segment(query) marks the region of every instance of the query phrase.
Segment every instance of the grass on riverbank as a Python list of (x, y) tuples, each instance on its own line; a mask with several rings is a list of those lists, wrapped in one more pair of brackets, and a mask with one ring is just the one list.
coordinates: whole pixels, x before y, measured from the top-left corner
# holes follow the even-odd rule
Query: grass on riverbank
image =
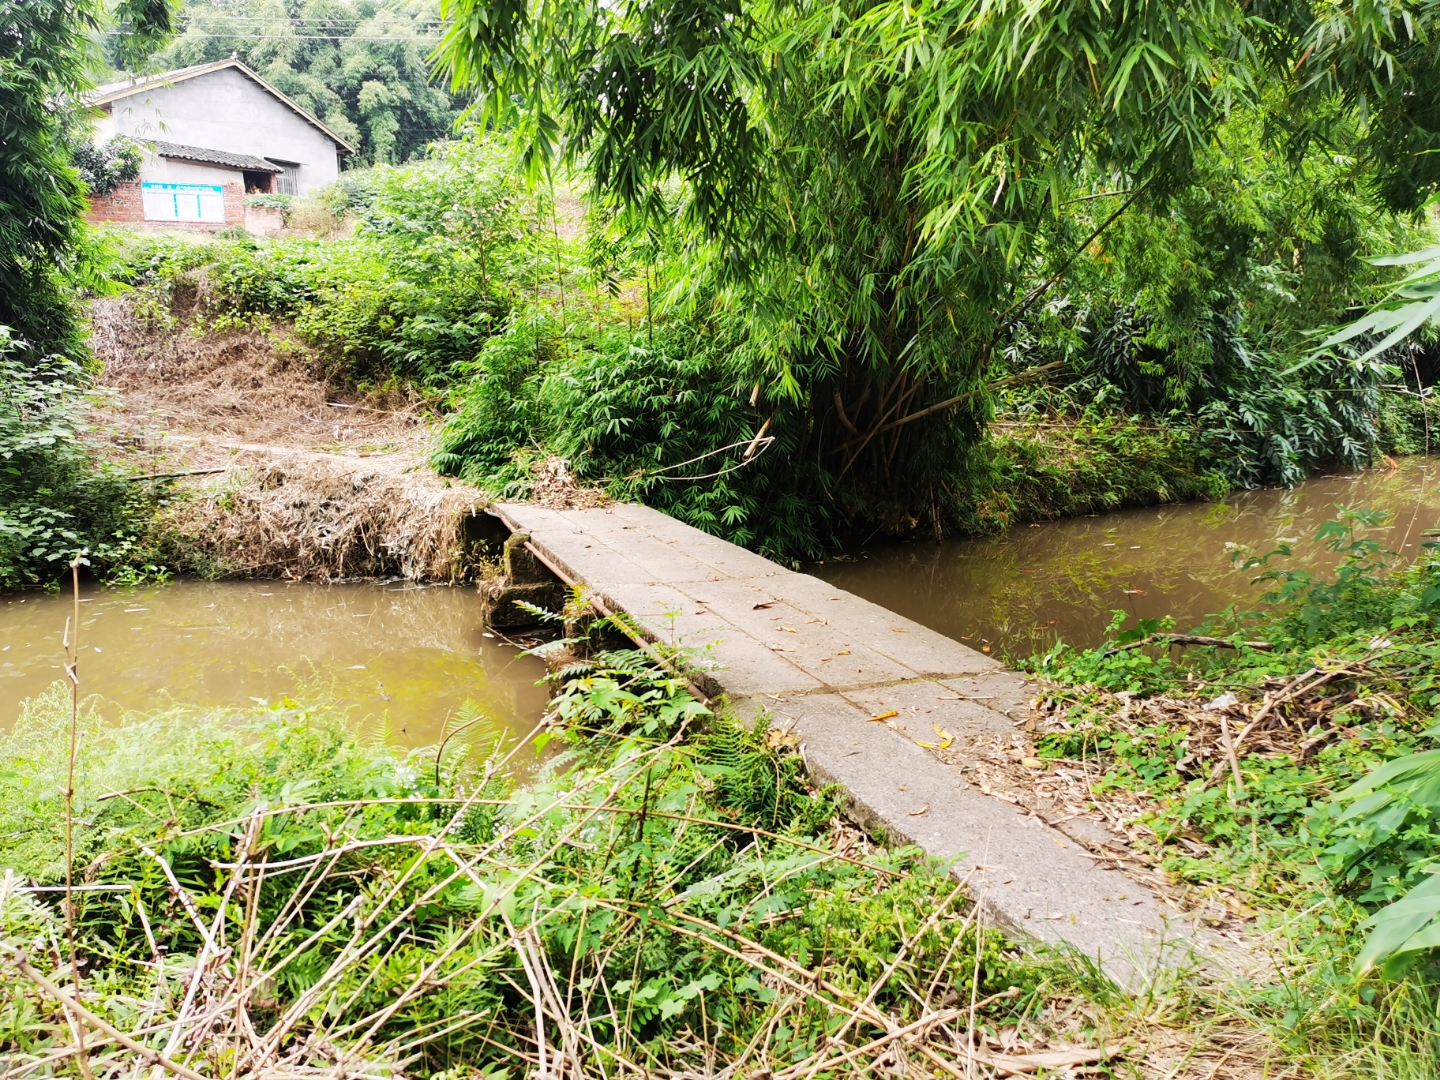
[[(477, 724), (445, 746), (403, 756), (355, 742), (336, 713), (288, 703), (230, 714), (178, 709), (108, 728), (84, 716), (74, 821), (77, 892), (73, 955), (59, 896), (22, 891), (27, 878), (52, 886), (64, 880), (67, 699), (59, 690), (33, 704), (1, 747), (0, 862), (6, 864), (0, 1031), (13, 1075), (120, 1075), (159, 1051), (175, 1074), (225, 1075), (634, 1076), (653, 1074), (803, 1076), (872, 1061), (889, 1071), (941, 1068), (964, 1076), (962, 1045), (971, 1015), (995, 1037), (975, 1053), (1084, 1052), (1117, 1040), (1123, 1029), (1086, 1003), (1101, 981), (1080, 962), (1055, 954), (1025, 955), (983, 927), (958, 884), (915, 852), (881, 850), (838, 821), (834, 800), (800, 782), (798, 761), (769, 731), (744, 731), (704, 710), (640, 656), (617, 654), (570, 678), (549, 719), (566, 746), (532, 777), (517, 777), (510, 755), (517, 744)], [(87, 1051), (82, 1065), (52, 985), (71, 986), (70, 956), (79, 956)], [(124, 1046), (115, 1030), (150, 1049)]]
[[(1434, 978), (1423, 963), (1398, 980), (1349, 974), (1375, 901), (1325, 861), (1342, 828), (1325, 797), (1377, 761), (1421, 747), (1430, 701), (1430, 617), (1416, 609), (1437, 569), (1424, 567), (1386, 582), (1368, 571), (1342, 590), (1310, 583), (1262, 626), (1276, 650), (1200, 653), (1183, 662), (1120, 638), (1109, 650), (1051, 654), (1041, 665), (1054, 687), (1039, 750), (1054, 767), (1087, 768), (1094, 802), (1128, 814), (1143, 873), (1168, 875), (1177, 903), (1222, 893), (1249, 925), (1240, 971), (1181, 970), (1124, 993), (1081, 958), (1005, 940), (979, 925), (972, 896), (914, 850), (885, 850), (843, 822), (829, 793), (808, 789), (781, 732), (743, 729), (703, 709), (641, 654), (607, 654), (564, 672), (541, 738), (560, 748), (536, 773), (514, 767), (515, 741), (480, 723), (408, 755), (356, 741), (342, 713), (292, 702), (232, 712), (178, 708), (107, 727), (82, 711), (75, 810), (76, 942), (90, 1073), (118, 1077), (159, 1051), (180, 1075), (634, 1076), (815, 1077), (869, 1070), (888, 1076), (997, 1076), (1007, 1067), (1068, 1061), (1099, 1076), (1160, 1078), (1426, 1076), (1440, 1047)], [(0, 1029), (13, 1077), (83, 1074), (55, 987), (73, 981), (62, 898), (20, 886), (63, 883), (68, 698), (57, 686), (0, 743), (0, 863), (4, 865)], [(1223, 691), (1286, 686), (1308, 664), (1310, 693), (1278, 701), (1238, 754), (1247, 795), (1203, 785), (1217, 763), (1217, 713), (1200, 707)], [(1290, 733), (1301, 708), (1325, 744), (1298, 762)], [(1391, 644), (1362, 640), (1383, 615)], [(149, 1049), (122, 1046), (112, 1028)]]
[(1285, 568), (1286, 548), (1250, 561), (1253, 572), (1270, 585), (1264, 612), (1228, 614), (1211, 632), (1232, 643), (1227, 649), (1191, 640), (1185, 650), (1167, 642), (1169, 627), (1153, 620), (1116, 633), (1105, 648), (1082, 652), (1059, 647), (1031, 664), (1051, 685), (1034, 746), (1048, 773), (1078, 777), (1096, 807), (1129, 844), (1128, 868), (1167, 883), (1163, 888), (1179, 906), (1218, 909), (1217, 924), (1244, 922), (1248, 938), (1270, 954), (1275, 971), (1248, 994), (1245, 1010), (1268, 1018), (1279, 1041), (1289, 1046), (1301, 1075), (1427, 1076), (1440, 1056), (1440, 954), (1436, 948), (1440, 860), (1439, 725), (1440, 563), (1433, 551), (1408, 569), (1387, 573), (1389, 554), (1364, 535), (1382, 514), (1344, 511), (1319, 534), (1342, 559), (1333, 579)]

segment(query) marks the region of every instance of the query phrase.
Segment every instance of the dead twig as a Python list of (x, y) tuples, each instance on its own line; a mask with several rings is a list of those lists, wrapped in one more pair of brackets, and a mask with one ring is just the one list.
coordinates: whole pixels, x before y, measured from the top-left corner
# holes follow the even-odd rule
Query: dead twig
[(47, 979), (31, 965), (23, 955), (10, 955), (5, 959), (20, 972), (62, 1005), (77, 1021), (98, 1031), (157, 1066), (188, 1080), (209, 1080), (200, 1074), (131, 1038), (91, 1012)]
[(1200, 635), (1156, 632), (1137, 640), (1113, 647), (1105, 651), (1102, 656), (1108, 657), (1124, 651), (1162, 642), (1168, 645), (1213, 647), (1230, 649), (1249, 648), (1258, 651), (1273, 651), (1273, 643), (1262, 641), (1235, 642), (1222, 638)]

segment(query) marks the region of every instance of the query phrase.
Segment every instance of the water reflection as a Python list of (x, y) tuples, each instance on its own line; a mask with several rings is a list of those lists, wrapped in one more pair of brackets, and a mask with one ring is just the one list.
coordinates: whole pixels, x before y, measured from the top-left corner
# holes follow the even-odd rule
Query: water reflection
[(1232, 568), (1229, 545), (1243, 545), (1260, 555), (1289, 540), (1297, 553), (1289, 564), (1329, 570), (1337, 558), (1312, 540), (1319, 525), (1336, 516), (1335, 505), (1389, 510), (1395, 515), (1389, 527), (1371, 534), (1408, 561), (1419, 553), (1424, 530), (1440, 526), (1440, 470), (1432, 459), (1414, 458), (1401, 461), (1398, 469), (1314, 478), (1295, 488), (1241, 492), (1221, 504), (1192, 503), (1115, 512), (1024, 527), (994, 539), (893, 545), (864, 552), (856, 562), (827, 563), (809, 569), (818, 576), (948, 635), (1011, 659), (1045, 648), (1058, 639), (1084, 647), (1098, 643), (1114, 609), (1126, 610), (1139, 619), (1172, 614), (1183, 631), (1233, 604), (1242, 610), (1254, 607), (1259, 590)]
[[(406, 746), (436, 742), (447, 717), (470, 697), (497, 722), (528, 732), (543, 711), (547, 692), (534, 684), (544, 675), (543, 664), (486, 635), (479, 621), (475, 596), (470, 590), (362, 584), (333, 585), (184, 581), (129, 591), (90, 588), (82, 593), (80, 673), (83, 693), (103, 695), (108, 712), (149, 708), (171, 701), (204, 705), (246, 705), (256, 698), (275, 700), (316, 682), (331, 689), (367, 726)], [(14, 722), (21, 701), (62, 677), (62, 633), (72, 609), (70, 597), (30, 594), (0, 596), (0, 726)]]

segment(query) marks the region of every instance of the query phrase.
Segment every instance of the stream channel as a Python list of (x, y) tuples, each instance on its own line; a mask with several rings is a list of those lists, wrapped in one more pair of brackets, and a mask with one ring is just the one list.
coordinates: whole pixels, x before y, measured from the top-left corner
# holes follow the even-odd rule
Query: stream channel
[[(488, 634), (480, 624), (477, 598), (471, 589), (380, 584), (181, 581), (162, 586), (82, 592), (80, 679), (83, 694), (99, 694), (109, 715), (175, 703), (234, 707), (295, 694), (332, 699), (392, 742), (413, 747), (438, 742), (446, 722), (468, 700), (502, 726), (528, 731), (544, 710), (543, 664)], [(1329, 571), (1337, 557), (1312, 540), (1320, 524), (1336, 516), (1335, 505), (1392, 511), (1394, 518), (1375, 537), (1407, 561), (1420, 553), (1424, 530), (1440, 526), (1440, 463), (1413, 457), (1392, 469), (1314, 478), (1294, 489), (1241, 492), (1218, 504), (1190, 503), (1111, 512), (1023, 527), (992, 539), (889, 545), (809, 568), (820, 577), (997, 657), (1012, 660), (1054, 644), (1096, 645), (1116, 608), (1141, 619), (1169, 615), (1186, 631), (1229, 606), (1252, 610), (1261, 591), (1231, 565), (1232, 544), (1262, 555), (1284, 540), (1296, 549), (1290, 564)], [(0, 596), (0, 730), (14, 723), (24, 701), (63, 677), (62, 635), (73, 605), (69, 596), (33, 592)]]
[[(499, 725), (523, 732), (533, 727), (545, 708), (544, 665), (487, 633), (479, 622), (477, 597), (472, 589), (384, 584), (309, 584), (278, 582), (181, 582), (126, 590), (82, 586), (79, 674), (82, 693), (101, 695), (107, 714), (161, 707), (170, 702), (208, 706), (248, 706), (255, 698), (273, 702), (288, 694), (345, 705), (367, 730), (405, 747), (438, 743), (447, 719), (470, 700)], [(73, 608), (70, 595), (31, 593), (0, 595), (0, 728), (8, 728), (20, 713), (21, 701), (63, 678), (62, 637)]]
[(997, 657), (1012, 661), (1047, 649), (1058, 640), (1082, 648), (1099, 644), (1115, 610), (1125, 610), (1134, 619), (1171, 615), (1182, 633), (1232, 605), (1239, 611), (1256, 610), (1263, 588), (1250, 584), (1257, 571), (1240, 573), (1230, 559), (1234, 544), (1262, 556), (1286, 540), (1295, 554), (1271, 564), (1330, 572), (1340, 557), (1313, 540), (1319, 526), (1337, 517), (1336, 506), (1391, 511), (1390, 525), (1368, 534), (1407, 563), (1421, 553), (1425, 530), (1440, 527), (1440, 460), (1416, 457), (1399, 460), (1397, 469), (1378, 468), (1351, 474), (1315, 477), (1293, 488), (1240, 491), (1219, 503), (1185, 503), (1116, 511), (1020, 527), (996, 538), (892, 544), (806, 568), (825, 580)]

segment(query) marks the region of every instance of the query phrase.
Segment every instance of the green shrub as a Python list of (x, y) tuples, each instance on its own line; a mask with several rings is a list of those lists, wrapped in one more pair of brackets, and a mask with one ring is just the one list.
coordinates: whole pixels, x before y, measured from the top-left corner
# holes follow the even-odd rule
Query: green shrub
[(1022, 421), (1003, 422), (972, 449), (951, 510), (961, 529), (973, 533), (997, 532), (1019, 523), (1135, 506), (1202, 498), (1219, 499), (1232, 483), (1210, 453), (1195, 426), (1179, 418), (1158, 421), (1091, 408), (1074, 417), (1051, 414), (1051, 419), (1035, 427)]
[(443, 144), (428, 161), (352, 174), (322, 197), (335, 213), (353, 212), (359, 218), (354, 235), (324, 241), (294, 238), (262, 243), (244, 236), (226, 237), (198, 246), (175, 241), (134, 245), (127, 258), (126, 281), (164, 296), (183, 273), (204, 266), (210, 289), (208, 303), (225, 313), (274, 315), (286, 319), (352, 383), (373, 384), (396, 378), (438, 388), (453, 380), (455, 365), (471, 360), (488, 337), (503, 324), (521, 291), (552, 269), (555, 242), (541, 230), (549, 214), (547, 202), (524, 194), (510, 155), (488, 140)]
[(119, 184), (138, 179), (143, 158), (141, 151), (134, 141), (122, 136), (116, 136), (98, 146), (92, 139), (88, 124), (81, 123), (68, 140), (71, 157), (90, 195), (106, 196), (111, 194)]
[[(435, 465), (512, 498), (527, 493), (527, 463), (538, 456), (557, 454), (580, 481), (601, 485), (616, 498), (642, 501), (706, 531), (782, 559), (817, 554), (833, 542), (828, 511), (808, 495), (818, 480), (818, 470), (799, 457), (804, 431), (787, 401), (751, 400), (754, 366), (737, 320), (676, 320), (641, 329), (563, 329), (555, 315), (531, 310), (490, 341), (475, 363), (462, 369), (472, 381), (455, 395), (456, 409), (441, 435)], [(745, 453), (770, 414), (774, 442), (759, 444), (749, 460)]]
[(58, 357), (30, 358), (28, 346), (12, 337), (8, 328), (0, 325), (0, 591), (52, 580), (77, 553), (86, 548), (92, 561), (102, 564), (122, 559), (133, 545), (143, 502), (117, 474), (100, 462), (85, 440), (91, 429), (86, 414), (96, 400), (83, 389), (87, 376), (78, 363)]
[(288, 212), (294, 201), (294, 196), (283, 194), (255, 194), (245, 196), (245, 207), (268, 208), (277, 209)]

